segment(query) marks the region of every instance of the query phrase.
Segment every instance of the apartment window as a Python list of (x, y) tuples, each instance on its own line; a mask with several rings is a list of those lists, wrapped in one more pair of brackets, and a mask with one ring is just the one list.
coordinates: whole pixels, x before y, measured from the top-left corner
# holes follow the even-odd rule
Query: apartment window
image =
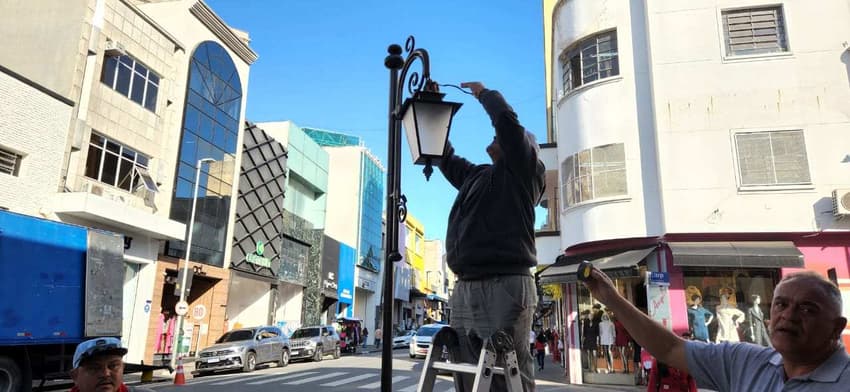
[(563, 90), (567, 92), (580, 86), (597, 80), (619, 75), (616, 29), (589, 37), (582, 40), (564, 51), (559, 58), (562, 72)]
[(722, 11), (722, 16), (726, 50), (727, 56), (755, 55), (760, 54), (782, 52), (788, 52), (788, 47), (782, 6), (773, 6)]
[(4, 148), (0, 147), (0, 173), (2, 173), (14, 176), (18, 176), (22, 159), (24, 159), (22, 155)]
[(567, 208), (580, 203), (596, 199), (627, 195), (627, 185), (624, 144), (618, 143), (599, 146), (584, 150), (566, 158), (562, 164), (561, 171), (561, 190), (564, 200), (564, 207)]
[(741, 186), (807, 185), (811, 182), (804, 137), (802, 129), (791, 131), (781, 131), (742, 133), (735, 134), (735, 140)]
[(129, 148), (96, 133), (92, 133), (91, 137), (86, 165), (85, 175), (90, 178), (132, 192), (144, 189), (156, 193), (159, 189), (147, 170), (149, 158)]
[(160, 79), (159, 76), (134, 59), (126, 55), (119, 56), (106, 56), (104, 63), (101, 81), (113, 89), (149, 110), (155, 112)]

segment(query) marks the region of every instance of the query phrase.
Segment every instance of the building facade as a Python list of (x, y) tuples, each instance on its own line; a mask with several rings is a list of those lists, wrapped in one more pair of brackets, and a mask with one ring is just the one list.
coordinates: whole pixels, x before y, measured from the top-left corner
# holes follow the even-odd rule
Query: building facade
[[(189, 106), (199, 107), (197, 118), (218, 125), (216, 136), (225, 135), (230, 142), (205, 139), (212, 146), (236, 146), (249, 66), (258, 57), (247, 45), (247, 34), (229, 29), (202, 1), (147, 2), (127, 0), (93, 0), (64, 2), (14, 1), (0, 17), (4, 35), (17, 37), (1, 55), (3, 95), (16, 93), (13, 110), (30, 118), (8, 127), (16, 132), (3, 133), (0, 144), (11, 169), (2, 182), (17, 183), (32, 192), (30, 196), (5, 194), (2, 203), (22, 212), (116, 232), (125, 236), (124, 323), (122, 338), (130, 350), (128, 362), (151, 361), (154, 352), (167, 351), (177, 334), (157, 334), (163, 309), (174, 309), (174, 284), (168, 289), (168, 271), (176, 272), (178, 252), (162, 252), (163, 247), (186, 239), (186, 219), (175, 213), (190, 194), (180, 181), (181, 163), (187, 161), (182, 151)], [(209, 59), (208, 49), (216, 51), (226, 64), (212, 71), (226, 73), (230, 95), (225, 109), (194, 86), (199, 47)], [(190, 347), (207, 341), (203, 334), (220, 334), (224, 313), (219, 306), (196, 321), (212, 328), (195, 328)], [(235, 169), (232, 148), (222, 148), (215, 164), (220, 172)], [(214, 204), (233, 196), (233, 189), (216, 188)], [(226, 229), (229, 211), (220, 214), (226, 219), (216, 227)], [(219, 173), (220, 178), (234, 178), (234, 173)], [(224, 274), (207, 269), (211, 278)], [(44, 53), (50, 53), (53, 60), (44, 62)], [(203, 269), (209, 259), (195, 266)], [(192, 293), (196, 301), (205, 295)], [(209, 243), (198, 238), (199, 247)], [(39, 138), (32, 138), (36, 125)], [(197, 227), (209, 229), (206, 221)], [(226, 257), (219, 251), (218, 261)]]
[(381, 321), (381, 272), (383, 267), (382, 220), (385, 170), (377, 159), (362, 143), (358, 137), (332, 131), (309, 128), (304, 128), (305, 133), (329, 153), (328, 207), (325, 228), (326, 233), (343, 243), (356, 245), (357, 257), (355, 272), (355, 289), (353, 305), (353, 317), (363, 320), (364, 327), (374, 331)]
[(325, 298), (329, 298), (323, 287), (323, 281), (327, 279), (329, 271), (323, 272), (323, 265), (328, 263), (322, 255), (328, 186), (329, 159), (327, 153), (304, 132), (302, 128), (289, 121), (257, 123), (264, 129), (287, 146), (287, 173), (286, 194), (282, 204), (284, 210), (281, 269), (278, 278), (283, 282), (278, 290), (275, 322), (291, 331), (302, 325), (316, 325), (327, 318)]
[[(553, 144), (543, 153), (548, 167), (557, 167), (559, 244), (538, 238), (538, 253), (557, 256), (548, 261), (555, 264), (542, 273), (544, 283), (562, 284), (564, 331), (567, 349), (568, 378), (571, 382), (634, 383), (619, 364), (589, 363), (579, 341), (579, 315), (597, 302), (573, 278), (577, 261), (588, 259), (612, 276), (624, 296), (674, 331), (699, 330), (699, 339), (713, 342), (754, 340), (747, 325), (725, 320), (758, 307), (768, 318), (773, 289), (781, 277), (800, 268), (818, 271), (839, 284), (846, 301), (850, 299), (850, 272), (847, 267), (850, 227), (842, 201), (850, 182), (848, 162), (850, 117), (843, 108), (850, 92), (846, 67), (827, 65), (848, 56), (842, 43), (848, 27), (825, 25), (820, 21), (850, 13), (843, 1), (824, 1), (814, 8), (798, 2), (709, 1), (686, 5), (678, 1), (608, 2), (569, 0), (555, 3), (551, 13), (551, 53), (547, 59), (551, 70)], [(846, 345), (850, 330), (842, 335)]]

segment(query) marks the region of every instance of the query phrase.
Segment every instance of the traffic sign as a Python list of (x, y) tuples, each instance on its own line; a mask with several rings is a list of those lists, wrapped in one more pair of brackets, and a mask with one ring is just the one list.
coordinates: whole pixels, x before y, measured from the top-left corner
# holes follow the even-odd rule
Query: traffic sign
[(184, 316), (188, 312), (189, 306), (187, 302), (185, 301), (181, 301), (176, 304), (175, 309), (176, 314), (180, 316)]

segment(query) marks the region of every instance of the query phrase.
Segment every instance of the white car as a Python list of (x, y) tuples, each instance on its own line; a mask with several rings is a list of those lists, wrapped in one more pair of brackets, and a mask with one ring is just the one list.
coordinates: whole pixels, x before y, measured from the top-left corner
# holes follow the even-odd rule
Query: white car
[(449, 327), (445, 324), (427, 324), (419, 328), (410, 340), (409, 347), (409, 354), (410, 358), (420, 357), (425, 358), (430, 350), (433, 336), (442, 328)]
[(393, 348), (401, 348), (409, 346), (412, 337), (416, 335), (416, 331), (410, 330), (406, 330), (396, 335), (393, 340)]

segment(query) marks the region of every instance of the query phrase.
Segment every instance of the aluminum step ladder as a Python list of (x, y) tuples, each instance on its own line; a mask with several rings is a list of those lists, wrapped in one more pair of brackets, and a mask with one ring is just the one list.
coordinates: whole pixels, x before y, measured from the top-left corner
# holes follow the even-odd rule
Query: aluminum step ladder
[[(513, 339), (503, 331), (498, 331), (483, 342), (482, 347), (477, 364), (459, 362), (460, 354), (459, 338), (456, 331), (449, 327), (443, 327), (433, 337), (431, 347), (424, 363), (417, 391), (422, 392), (432, 392), (438, 372), (452, 373), (456, 392), (489, 392), (494, 375), (504, 375), (508, 392), (523, 392), (517, 357), (513, 345)], [(465, 390), (461, 377), (464, 374), (474, 375), (474, 382), (471, 390)]]

